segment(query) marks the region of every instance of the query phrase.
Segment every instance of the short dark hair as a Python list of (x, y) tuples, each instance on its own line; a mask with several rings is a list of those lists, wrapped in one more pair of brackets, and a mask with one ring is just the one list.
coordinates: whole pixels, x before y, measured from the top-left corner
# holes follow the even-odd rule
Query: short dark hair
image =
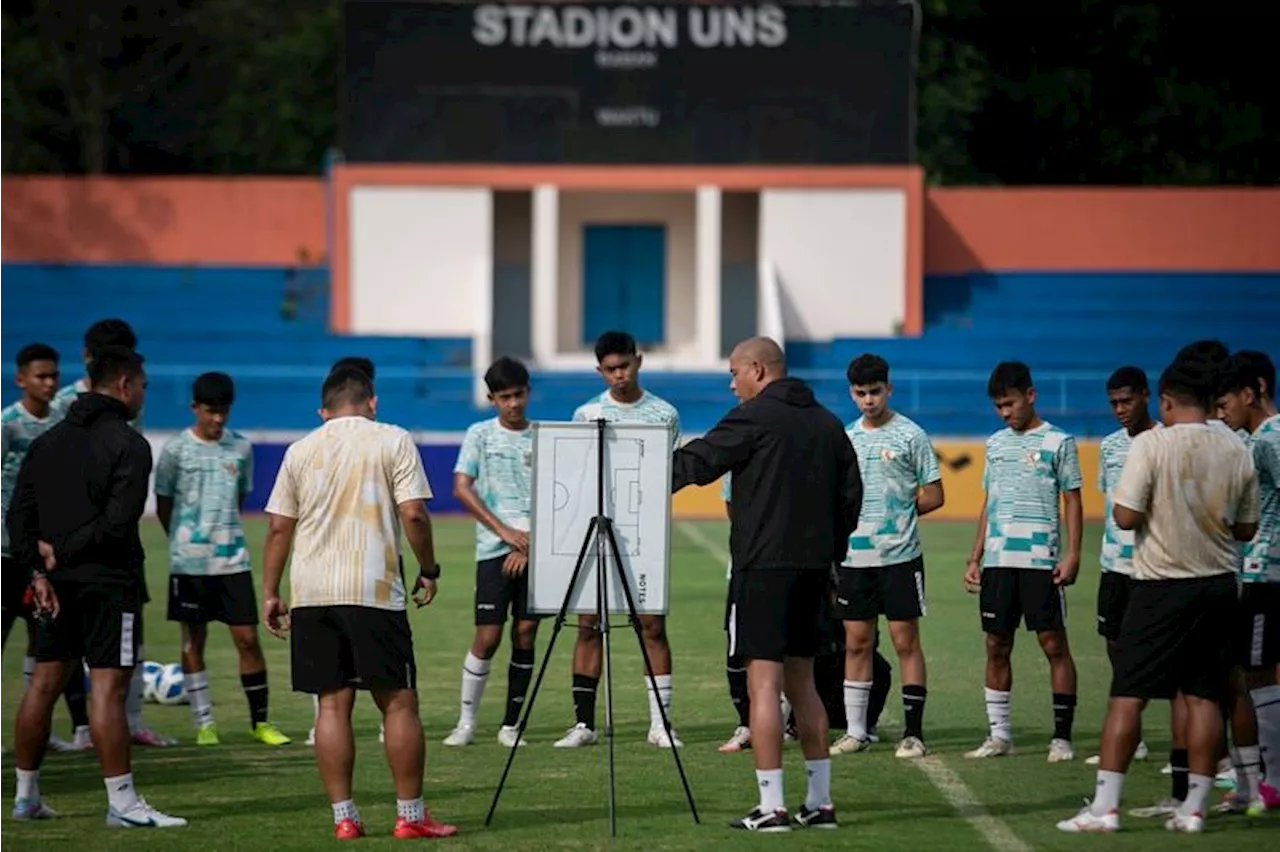
[(880, 383), (888, 383), (889, 377), (889, 364), (885, 359), (878, 355), (867, 353), (854, 358), (847, 367), (846, 376), (850, 386), (865, 386)]
[(1207, 339), (1194, 342), (1183, 347), (1176, 355), (1173, 364), (1181, 364), (1187, 368), (1184, 372), (1203, 385), (1202, 391), (1205, 400), (1211, 403), (1216, 396), (1219, 384), (1231, 367), (1231, 356), (1227, 347), (1221, 340)]
[(375, 378), (375, 367), (372, 360), (366, 357), (360, 356), (350, 356), (341, 358), (332, 365), (330, 372), (336, 371), (337, 369), (345, 367), (350, 367), (363, 371), (372, 383)]
[(1140, 393), (1149, 391), (1148, 378), (1144, 370), (1136, 366), (1128, 365), (1116, 369), (1107, 380), (1106, 389), (1109, 392), (1127, 389)]
[(525, 365), (518, 360), (507, 356), (502, 356), (492, 363), (483, 377), (490, 395), (513, 389), (526, 388), (530, 385), (530, 375)]
[(58, 351), (45, 343), (31, 343), (21, 348), (16, 357), (16, 364), (19, 369), (23, 369), (35, 361), (52, 361), (56, 363), (60, 360)]
[(1212, 409), (1222, 371), (1216, 366), (1213, 360), (1192, 356), (1177, 359), (1164, 370), (1159, 380), (1159, 393), (1172, 398), (1184, 404), (1193, 405), (1207, 412)]
[(638, 354), (637, 343), (632, 335), (623, 331), (606, 331), (598, 337), (594, 347), (594, 352), (598, 363), (603, 361), (605, 357), (612, 355), (627, 356), (633, 356)]
[(1174, 361), (1189, 359), (1208, 359), (1212, 361), (1219, 361), (1224, 363), (1230, 358), (1230, 349), (1219, 339), (1201, 339), (1188, 344), (1181, 348), (1175, 356)]
[(1227, 368), (1218, 375), (1216, 383), (1216, 397), (1228, 393), (1239, 392), (1247, 389), (1253, 391), (1256, 399), (1261, 400), (1262, 396), (1262, 385), (1255, 366), (1247, 357), (1243, 358), (1238, 354), (1232, 357)]
[(373, 395), (373, 387), (369, 376), (357, 367), (345, 366), (331, 371), (322, 386), (322, 409), (333, 410), (346, 406), (359, 404), (370, 400)]
[(192, 399), (194, 403), (215, 408), (229, 408), (234, 402), (235, 393), (233, 379), (224, 372), (206, 372), (195, 379), (192, 386)]
[(1025, 393), (1033, 387), (1032, 375), (1029, 366), (1022, 362), (999, 362), (990, 375), (987, 388), (989, 398), (995, 399), (1013, 391)]
[(90, 362), (87, 369), (90, 386), (95, 389), (106, 387), (123, 378), (133, 379), (143, 373), (144, 357), (130, 348), (118, 345), (101, 347)]
[(1233, 355), (1233, 360), (1250, 369), (1259, 381), (1265, 385), (1265, 389), (1260, 389), (1259, 393), (1275, 400), (1276, 384), (1276, 369), (1273, 361), (1266, 353), (1255, 350), (1241, 350)]
[(91, 360), (96, 357), (96, 352), (105, 347), (121, 347), (129, 349), (137, 349), (137, 338), (135, 332), (125, 320), (117, 318), (109, 318), (100, 320), (92, 324), (86, 332), (84, 338), (84, 348), (89, 354)]

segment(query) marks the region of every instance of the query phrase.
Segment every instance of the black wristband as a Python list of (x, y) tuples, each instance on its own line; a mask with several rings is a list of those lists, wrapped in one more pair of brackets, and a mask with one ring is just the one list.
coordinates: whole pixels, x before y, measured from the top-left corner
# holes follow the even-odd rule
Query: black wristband
[(438, 580), (441, 575), (441, 567), (438, 561), (430, 572), (424, 567), (420, 565), (420, 572), (419, 573), (422, 578), (429, 580)]

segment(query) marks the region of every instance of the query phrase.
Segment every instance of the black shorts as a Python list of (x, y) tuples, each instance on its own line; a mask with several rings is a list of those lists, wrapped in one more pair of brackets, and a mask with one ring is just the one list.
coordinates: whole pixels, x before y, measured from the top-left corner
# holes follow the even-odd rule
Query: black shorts
[(133, 668), (138, 664), (142, 644), (141, 589), (133, 585), (121, 583), (99, 583), (56, 579), (56, 571), (50, 578), (59, 603), (57, 619), (36, 619), (34, 655), (39, 662), (56, 662), (83, 659), (89, 668)]
[(1235, 663), (1249, 669), (1270, 668), (1280, 664), (1280, 583), (1247, 583), (1241, 588)]
[(1220, 575), (1212, 577), (1182, 580), (1134, 581), (1113, 660), (1111, 696), (1158, 700), (1173, 699), (1178, 693), (1221, 702), (1227, 694), (1233, 655), (1227, 638), (1239, 623), (1239, 601), (1235, 575)]
[(1043, 632), (1064, 630), (1066, 625), (1066, 606), (1064, 590), (1053, 583), (1052, 571), (1043, 569), (989, 567), (982, 570), (979, 603), (983, 632), (1014, 632), (1024, 620), (1028, 631)]
[(291, 657), (293, 690), (299, 692), (317, 694), (348, 688), (380, 690), (416, 689), (416, 668), (412, 636), (406, 612), (355, 606), (326, 606), (295, 608), (291, 614)]
[(3, 557), (0, 567), (0, 601), (3, 605), (4, 617), (6, 621), (20, 617), (30, 621), (31, 609), (25, 602), (25, 596), (30, 584), (30, 575), (20, 570), (16, 561), (11, 557)]
[(167, 613), (168, 620), (193, 625), (217, 622), (237, 626), (257, 625), (258, 609), (251, 571), (245, 571), (233, 574), (210, 576), (198, 576), (179, 574), (170, 574)]
[(528, 575), (527, 571), (515, 577), (507, 577), (502, 570), (506, 555), (477, 562), (475, 588), (475, 626), (502, 626), (509, 616), (515, 620), (538, 620), (541, 616), (528, 613)]
[(839, 567), (836, 603), (838, 616), (844, 621), (871, 621), (882, 615), (889, 621), (907, 621), (920, 618), (926, 613), (924, 564), (922, 556), (908, 562), (880, 567)]
[(1133, 580), (1130, 576), (1112, 571), (1103, 571), (1100, 578), (1097, 601), (1097, 633), (1111, 642), (1118, 638), (1126, 609), (1129, 602)]
[(782, 661), (787, 657), (814, 658), (821, 647), (823, 613), (830, 586), (830, 575), (826, 569), (781, 569), (751, 571), (734, 574), (732, 580), (729, 632), (729, 655), (747, 659)]

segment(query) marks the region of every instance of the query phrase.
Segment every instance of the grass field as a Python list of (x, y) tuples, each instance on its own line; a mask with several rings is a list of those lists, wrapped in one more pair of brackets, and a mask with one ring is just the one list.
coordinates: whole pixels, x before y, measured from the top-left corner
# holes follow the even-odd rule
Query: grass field
[[(755, 803), (751, 754), (721, 755), (715, 750), (736, 724), (725, 686), (723, 612), (726, 524), (680, 522), (673, 533), (673, 601), (668, 627), (675, 654), (674, 722), (686, 745), (682, 753), (703, 824), (693, 824), (669, 753), (643, 744), (648, 721), (640, 655), (629, 631), (616, 634), (616, 675), (618, 840), (608, 840), (606, 747), (557, 751), (550, 745), (573, 722), (568, 671), (573, 629), (562, 632), (527, 735), (530, 745), (519, 754), (492, 827), (482, 825), (507, 753), (494, 740), (505, 697), (506, 646), (500, 652), (481, 712), (481, 733), (473, 747), (455, 750), (438, 744), (456, 721), (461, 660), (472, 638), (472, 525), (461, 519), (437, 519), (439, 558), (446, 568), (438, 599), (429, 609), (413, 612), (423, 716), (428, 738), (427, 802), (436, 815), (461, 826), (450, 847), (473, 849), (667, 849), (744, 848), (781, 843), (800, 848), (1017, 851), (1062, 849), (1153, 850), (1168, 846), (1225, 844), (1251, 849), (1280, 848), (1280, 815), (1260, 820), (1214, 818), (1211, 839), (1170, 836), (1159, 823), (1127, 819), (1122, 833), (1108, 839), (1061, 836), (1053, 823), (1073, 812), (1092, 789), (1094, 775), (1082, 759), (1096, 750), (1109, 675), (1103, 647), (1092, 626), (1097, 560), (1086, 559), (1081, 582), (1071, 593), (1073, 642), (1081, 677), (1075, 763), (1050, 765), (1044, 760), (1052, 724), (1046, 666), (1031, 635), (1018, 638), (1013, 714), (1020, 755), (987, 762), (966, 761), (962, 755), (985, 735), (982, 641), (974, 599), (963, 592), (959, 579), (972, 527), (926, 523), (923, 532), (929, 569), (929, 611), (923, 629), (930, 676), (926, 735), (935, 757), (921, 766), (894, 759), (891, 743), (834, 761), (833, 790), (842, 824), (839, 832), (793, 832), (788, 839), (731, 834), (724, 826)], [(5, 756), (3, 849), (76, 848), (193, 850), (306, 849), (332, 843), (331, 815), (304, 740), (312, 718), (310, 697), (289, 692), (287, 645), (264, 636), (273, 678), (272, 716), (297, 742), (277, 751), (252, 742), (245, 731), (247, 715), (229, 637), (214, 630), (208, 657), (222, 747), (196, 750), (188, 707), (147, 706), (148, 724), (185, 741), (174, 749), (134, 749), (138, 788), (158, 808), (191, 819), (188, 829), (140, 833), (103, 830), (105, 796), (93, 754), (50, 754), (44, 768), (42, 792), (65, 818), (42, 824), (16, 824), (7, 818), (14, 785)], [(377, 739), (378, 719), (366, 697), (357, 704), (357, 800), (374, 846), (390, 843), (395, 798)], [(164, 621), (164, 548), (157, 523), (144, 522), (154, 600), (147, 613), (147, 658), (164, 662), (179, 660), (177, 629)], [(1167, 709), (1154, 706), (1147, 716), (1151, 760), (1136, 764), (1126, 791), (1127, 805), (1146, 804), (1167, 793), (1167, 779), (1158, 773), (1168, 749)], [(13, 714), (21, 693), (22, 627), (13, 634), (3, 660), (4, 743), (11, 744)], [(793, 745), (785, 754), (789, 805), (803, 797), (802, 757)], [(880, 730), (893, 741), (902, 715), (896, 684)], [(259, 554), (264, 524), (255, 518), (249, 527), (252, 551)], [(1085, 553), (1096, 553), (1098, 529), (1089, 528)], [(539, 660), (553, 625), (548, 621), (539, 640)], [(68, 725), (61, 707), (55, 723), (60, 731)]]

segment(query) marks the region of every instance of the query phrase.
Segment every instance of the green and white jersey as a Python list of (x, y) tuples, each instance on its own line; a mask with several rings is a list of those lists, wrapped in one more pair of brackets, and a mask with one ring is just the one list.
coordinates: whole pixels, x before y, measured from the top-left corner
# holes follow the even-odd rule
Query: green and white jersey
[(850, 536), (844, 567), (882, 567), (907, 563), (922, 555), (918, 532), (917, 495), (920, 488), (940, 480), (941, 474), (930, 439), (922, 428), (904, 415), (895, 413), (880, 427), (870, 427), (862, 417), (848, 426), (846, 432), (857, 456), (863, 482), (863, 502), (858, 526)]
[[(1134, 532), (1120, 529), (1113, 519), (1113, 497), (1132, 443), (1132, 438), (1125, 428), (1121, 428), (1108, 435), (1101, 441), (1099, 449), (1099, 466), (1097, 486), (1105, 497), (1105, 510), (1104, 533), (1100, 557), (1101, 570), (1132, 576), (1133, 570), (1132, 562), (1135, 539)], [(1152, 428), (1162, 428), (1160, 423), (1155, 423)]]
[[(513, 529), (529, 531), (531, 518), (533, 433), (532, 428), (516, 431), (505, 428), (496, 417), (470, 425), (466, 433), (453, 471), (473, 478), (475, 492), (492, 513)], [(502, 556), (510, 552), (511, 548), (483, 524), (477, 521), (475, 555), (477, 562)]]
[(987, 498), (987, 525), (984, 566), (1051, 570), (1056, 567), (1060, 546), (1060, 500), (1063, 492), (1080, 489), (1082, 481), (1075, 439), (1047, 421), (1037, 427), (1020, 433), (1008, 428), (994, 434), (987, 439), (983, 485)]
[(1280, 415), (1275, 415), (1264, 421), (1250, 437), (1249, 442), (1258, 478), (1260, 498), (1259, 525), (1257, 535), (1243, 547), (1242, 581), (1248, 583), (1280, 583)]
[(653, 423), (667, 425), (671, 431), (673, 449), (680, 445), (680, 418), (675, 407), (651, 392), (645, 391), (635, 403), (618, 402), (607, 390), (576, 409), (573, 416), (574, 422), (589, 422), (600, 419), (620, 423)]
[(0, 454), (2, 461), (2, 473), (0, 479), (0, 525), (3, 529), (2, 556), (10, 557), (6, 517), (14, 491), (19, 470), (32, 442), (56, 423), (57, 419), (51, 415), (44, 418), (37, 418), (19, 401), (5, 408), (0, 413), (0, 432), (3, 444)]
[(163, 447), (155, 469), (155, 495), (173, 500), (169, 539), (170, 574), (221, 576), (249, 571), (251, 567), (240, 510), (241, 499), (252, 489), (252, 451), (250, 441), (228, 428), (217, 442), (206, 441), (188, 429), (169, 440)]
[[(90, 388), (86, 379), (82, 378), (75, 382), (60, 389), (55, 396), (51, 403), (51, 417), (54, 423), (61, 421), (66, 415), (71, 405), (80, 394), (89, 392)], [(144, 430), (143, 411), (140, 411), (135, 419), (128, 423), (141, 434)]]

